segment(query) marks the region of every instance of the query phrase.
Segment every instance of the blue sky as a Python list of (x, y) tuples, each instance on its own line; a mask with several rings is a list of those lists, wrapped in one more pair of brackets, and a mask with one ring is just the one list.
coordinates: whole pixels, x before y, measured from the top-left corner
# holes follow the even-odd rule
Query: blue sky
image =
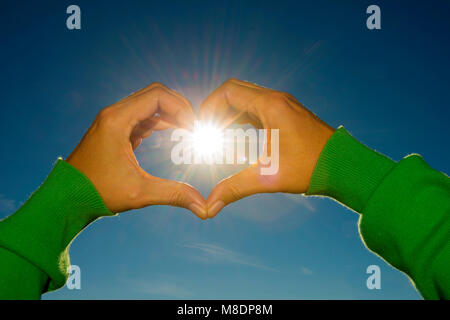
[[(77, 1), (3, 1), (0, 16), (1, 107), (0, 112), (0, 218), (9, 215), (35, 190), (47, 175), (58, 156), (68, 156), (99, 110), (154, 81), (158, 81), (185, 94), (196, 107), (216, 87), (227, 78), (236, 77), (290, 93), (332, 126), (344, 125), (358, 140), (396, 160), (410, 153), (420, 153), (433, 168), (449, 173), (450, 153), (448, 147), (450, 86), (449, 1), (442, 1), (255, 1)], [(43, 296), (49, 299), (106, 299), (110, 298), (139, 299), (185, 298), (192, 299), (282, 299), (420, 299), (407, 277), (364, 248), (357, 231), (358, 215), (330, 200), (291, 195), (273, 194), (254, 196), (229, 206), (215, 219), (202, 222), (183, 209), (156, 206), (122, 214), (118, 217), (101, 219), (85, 230), (73, 243), (70, 251), (72, 263), (81, 267), (82, 290), (63, 289)], [(170, 150), (167, 133), (149, 138), (136, 154), (142, 166), (154, 175), (173, 178), (181, 176), (186, 168), (170, 163)], [(218, 179), (239, 168), (227, 168), (213, 181), (206, 166), (197, 166), (186, 180), (206, 195)], [(82, 12), (82, 30), (70, 31), (65, 27), (66, 7), (78, 3)], [(382, 30), (371, 31), (366, 28), (366, 9), (371, 3), (381, 6)], [(382, 290), (366, 289), (366, 267), (372, 264), (380, 265), (382, 275)]]

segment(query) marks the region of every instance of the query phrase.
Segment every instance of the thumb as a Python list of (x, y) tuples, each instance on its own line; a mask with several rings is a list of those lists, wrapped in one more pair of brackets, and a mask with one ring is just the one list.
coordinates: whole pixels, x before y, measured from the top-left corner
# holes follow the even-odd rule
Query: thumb
[(213, 218), (227, 205), (248, 196), (259, 193), (270, 192), (271, 189), (264, 177), (260, 175), (260, 167), (256, 164), (239, 172), (223, 180), (215, 186), (208, 197), (206, 202), (208, 207), (208, 218)]
[(152, 176), (149, 185), (149, 190), (148, 194), (147, 205), (168, 205), (185, 208), (193, 212), (197, 216), (203, 220), (207, 218), (206, 204), (205, 200), (199, 191), (193, 187), (185, 183), (160, 178)]

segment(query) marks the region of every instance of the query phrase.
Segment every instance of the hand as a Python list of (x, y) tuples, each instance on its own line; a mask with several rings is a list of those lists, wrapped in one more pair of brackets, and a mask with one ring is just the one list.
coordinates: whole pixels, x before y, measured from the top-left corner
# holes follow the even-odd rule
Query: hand
[(224, 127), (234, 123), (249, 123), (258, 128), (273, 129), (279, 129), (279, 168), (278, 173), (271, 175), (260, 175), (260, 169), (261, 163), (259, 162), (238, 173), (223, 180), (214, 187), (207, 199), (208, 211), (208, 218), (214, 217), (225, 206), (240, 199), (254, 194), (279, 192), (292, 193), (303, 193), (307, 191), (315, 165), (323, 148), (334, 130), (299, 103), (294, 97), (289, 94), (261, 87), (254, 84), (234, 79), (227, 81), (213, 92), (201, 105), (199, 113), (200, 120), (220, 122)]
[(120, 212), (152, 205), (169, 205), (187, 208), (203, 220), (207, 217), (205, 201), (201, 194), (194, 188), (184, 183), (164, 179), (153, 176), (144, 171), (139, 165), (133, 151), (138, 147), (142, 140), (150, 135), (153, 130), (161, 130), (173, 126), (189, 128), (195, 119), (195, 114), (189, 101), (177, 93), (158, 83), (153, 83), (145, 88), (114, 104), (102, 110), (79, 144), (66, 161), (85, 174), (95, 186), (108, 208), (113, 212)]

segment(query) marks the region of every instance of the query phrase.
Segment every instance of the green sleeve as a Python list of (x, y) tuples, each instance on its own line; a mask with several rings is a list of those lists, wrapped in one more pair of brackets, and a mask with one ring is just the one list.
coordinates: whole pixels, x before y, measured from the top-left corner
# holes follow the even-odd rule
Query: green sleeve
[(63, 160), (58, 160), (56, 164), (46, 180), (18, 211), (6, 218), (0, 221), (0, 299), (39, 299), (42, 293), (60, 288), (64, 285), (67, 279), (70, 262), (68, 253), (71, 242), (83, 228), (101, 216), (114, 215), (107, 208), (93, 185), (86, 176)]
[(409, 155), (397, 163), (363, 145), (354, 138), (341, 126), (331, 137), (322, 152), (315, 167), (307, 195), (321, 195), (331, 197), (361, 214), (359, 222), (359, 230), (365, 244), (369, 249), (383, 258), (391, 265), (407, 274), (425, 299), (450, 299), (450, 182), (448, 176), (428, 166), (419, 155)]

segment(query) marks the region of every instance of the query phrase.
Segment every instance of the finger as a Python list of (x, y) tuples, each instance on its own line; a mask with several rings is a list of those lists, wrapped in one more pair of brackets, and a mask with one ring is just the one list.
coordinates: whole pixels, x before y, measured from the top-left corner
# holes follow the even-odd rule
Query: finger
[(247, 113), (248, 114), (243, 114), (238, 117), (235, 116), (230, 119), (225, 120), (225, 123), (227, 127), (232, 124), (234, 123), (239, 124), (249, 124), (256, 128), (260, 129), (264, 128), (264, 127), (260, 119)]
[(208, 218), (211, 218), (215, 216), (227, 205), (248, 196), (259, 193), (274, 192), (269, 180), (260, 174), (259, 167), (258, 165), (254, 165), (223, 180), (215, 186), (208, 197), (206, 202), (208, 207)]
[(149, 137), (153, 131), (160, 131), (168, 129), (177, 127), (176, 125), (170, 122), (170, 119), (167, 119), (163, 116), (155, 116), (151, 118), (140, 122), (133, 130), (130, 136), (130, 141), (132, 145), (133, 150), (137, 149), (141, 143), (143, 139)]
[(139, 94), (135, 94), (121, 103), (120, 106), (123, 110), (124, 117), (130, 122), (133, 127), (137, 124), (152, 117), (157, 113), (165, 116), (178, 126), (190, 128), (195, 120), (195, 114), (191, 105), (188, 100), (172, 90), (159, 83), (155, 83), (141, 90)]
[(228, 125), (230, 121), (234, 122), (245, 119), (249, 121), (252, 117), (253, 120), (258, 119), (260, 115), (256, 110), (255, 105), (259, 101), (261, 101), (262, 95), (267, 89), (258, 86), (247, 82), (235, 79), (230, 79), (225, 82), (210, 95), (201, 105), (199, 111), (199, 118), (203, 121), (216, 121)]
[(168, 129), (176, 127), (176, 124), (171, 123), (171, 120), (163, 116), (153, 116), (153, 117), (142, 121), (136, 125), (131, 134), (131, 138), (135, 137), (144, 138), (148, 137), (152, 131), (159, 131)]
[(142, 142), (143, 139), (139, 137), (137, 137), (131, 136), (130, 140), (131, 144), (133, 150), (135, 150), (139, 147)]
[(206, 202), (200, 192), (188, 184), (176, 181), (164, 179), (152, 176), (148, 182), (148, 192), (149, 196), (146, 205), (168, 205), (185, 208), (193, 212), (197, 216), (203, 220), (207, 218), (207, 213)]
[(177, 124), (172, 122), (171, 118), (168, 117), (163, 115), (160, 115), (152, 118), (153, 122), (153, 125), (152, 130), (155, 131), (160, 131), (165, 130), (171, 128), (176, 128), (177, 126)]

